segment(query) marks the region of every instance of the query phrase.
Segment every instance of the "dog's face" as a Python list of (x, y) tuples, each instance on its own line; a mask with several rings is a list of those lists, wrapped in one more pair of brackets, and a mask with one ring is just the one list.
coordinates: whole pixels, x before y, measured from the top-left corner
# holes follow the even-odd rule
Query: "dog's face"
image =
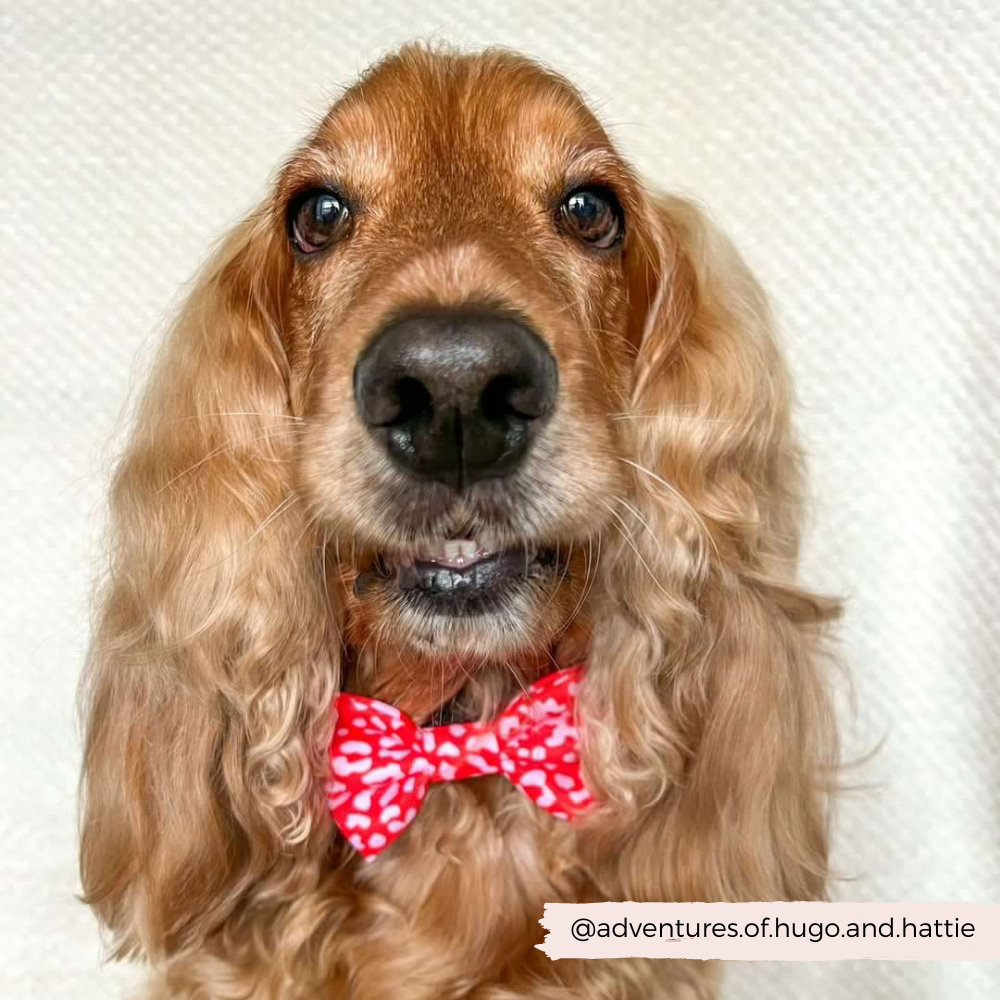
[(627, 325), (627, 283), (624, 262), (639, 197), (635, 181), (590, 113), (564, 82), (517, 58), (390, 61), (346, 94), (283, 173), (278, 192), (293, 263), (287, 312), (296, 406), (304, 421), (301, 486), (335, 549), (347, 592), (349, 632), (357, 649), (395, 649), (459, 668), (543, 654), (581, 611), (602, 528), (613, 518), (623, 470), (613, 417), (623, 406), (634, 350)]

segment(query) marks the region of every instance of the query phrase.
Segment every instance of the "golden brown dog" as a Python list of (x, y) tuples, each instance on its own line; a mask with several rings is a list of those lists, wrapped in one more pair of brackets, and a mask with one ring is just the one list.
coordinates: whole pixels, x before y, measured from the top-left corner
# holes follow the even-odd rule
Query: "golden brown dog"
[[(86, 898), (114, 934), (117, 956), (145, 956), (155, 967), (154, 997), (397, 1000), (627, 999), (711, 994), (715, 974), (701, 962), (550, 960), (535, 948), (545, 901), (813, 899), (823, 897), (827, 867), (827, 791), (836, 748), (817, 633), (838, 606), (795, 585), (801, 464), (789, 421), (790, 393), (762, 293), (735, 251), (688, 202), (648, 194), (566, 80), (506, 51), (469, 55), (411, 46), (379, 64), (341, 98), (282, 171), (267, 201), (223, 242), (180, 313), (150, 382), (112, 489), (111, 560), (86, 676), (82, 875)], [(488, 718), (527, 681), (585, 657), (580, 711), (585, 775), (602, 806), (574, 824), (550, 818), (499, 777), (435, 786), (413, 827), (371, 864), (363, 864), (329, 822), (324, 794), (334, 695), (344, 687), (391, 701), (422, 721)]]

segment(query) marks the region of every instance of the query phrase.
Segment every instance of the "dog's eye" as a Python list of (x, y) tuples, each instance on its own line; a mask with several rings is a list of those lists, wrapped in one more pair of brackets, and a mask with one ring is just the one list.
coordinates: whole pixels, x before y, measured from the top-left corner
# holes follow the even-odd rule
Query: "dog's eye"
[(289, 234), (297, 249), (306, 254), (318, 252), (346, 234), (350, 226), (351, 214), (346, 202), (337, 194), (328, 190), (306, 191), (293, 200), (289, 207), (288, 218)]
[(610, 249), (620, 240), (624, 232), (624, 215), (618, 201), (611, 192), (600, 188), (581, 188), (570, 193), (563, 201), (560, 207), (560, 214), (563, 226), (569, 234), (598, 249)]

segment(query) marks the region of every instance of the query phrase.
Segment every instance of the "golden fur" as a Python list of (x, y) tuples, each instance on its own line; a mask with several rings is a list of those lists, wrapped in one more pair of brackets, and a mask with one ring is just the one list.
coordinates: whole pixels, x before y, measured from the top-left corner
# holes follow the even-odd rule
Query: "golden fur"
[[(111, 492), (111, 559), (84, 683), (85, 746), (81, 865), (85, 898), (113, 934), (115, 956), (144, 956), (155, 969), (150, 997), (395, 1000), (642, 999), (713, 993), (716, 973), (705, 963), (550, 960), (534, 948), (545, 901), (818, 899), (826, 891), (829, 789), (836, 750), (819, 632), (839, 609), (794, 582), (800, 526), (800, 459), (790, 424), (790, 391), (763, 294), (734, 249), (689, 202), (647, 194), (574, 90), (562, 79), (506, 51), (467, 55), (410, 46), (375, 67), (339, 101), (282, 171), (271, 195), (217, 250), (177, 318), (143, 399)], [(424, 527), (403, 527), (396, 513), (405, 487), (360, 427), (350, 396), (353, 363), (377, 324), (401, 304), (503, 301), (530, 317), (560, 364), (559, 410), (522, 469), (518, 505), (453, 497), (427, 508)], [(394, 702), (421, 719), (461, 688), (480, 714), (489, 714), (523, 680), (584, 653), (588, 663), (582, 706), (585, 775), (605, 805), (575, 826), (552, 819), (498, 777), (433, 788), (415, 825), (372, 865), (361, 865), (330, 823), (324, 797), (332, 698), (343, 683)], [(503, 543), (541, 539), (566, 553), (563, 577), (506, 610), (503, 622), (464, 618), (438, 630), (352, 585), (379, 554), (466, 523), (490, 525)], [(285, 206), (293, 192), (336, 177), (361, 207), (350, 239), (320, 260), (295, 260), (284, 229)], [(629, 221), (621, 253), (591, 256), (554, 229), (546, 204), (569, 184), (595, 180), (616, 189)]]

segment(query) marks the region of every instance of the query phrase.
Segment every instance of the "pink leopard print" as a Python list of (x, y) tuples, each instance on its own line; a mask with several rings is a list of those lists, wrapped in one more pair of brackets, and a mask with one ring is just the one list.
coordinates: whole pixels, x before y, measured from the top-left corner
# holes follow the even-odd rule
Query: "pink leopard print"
[(431, 782), (462, 780), (483, 775), (503, 774), (536, 804), (562, 820), (586, 810), (594, 801), (582, 780), (578, 753), (579, 735), (575, 719), (576, 698), (582, 667), (578, 665), (546, 676), (513, 701), (503, 713), (489, 724), (467, 723), (421, 729), (398, 708), (355, 694), (340, 694), (336, 700), (337, 721), (330, 751), (332, 774), (326, 789), (331, 816), (351, 844), (366, 860), (371, 860), (400, 836), (414, 818)]

